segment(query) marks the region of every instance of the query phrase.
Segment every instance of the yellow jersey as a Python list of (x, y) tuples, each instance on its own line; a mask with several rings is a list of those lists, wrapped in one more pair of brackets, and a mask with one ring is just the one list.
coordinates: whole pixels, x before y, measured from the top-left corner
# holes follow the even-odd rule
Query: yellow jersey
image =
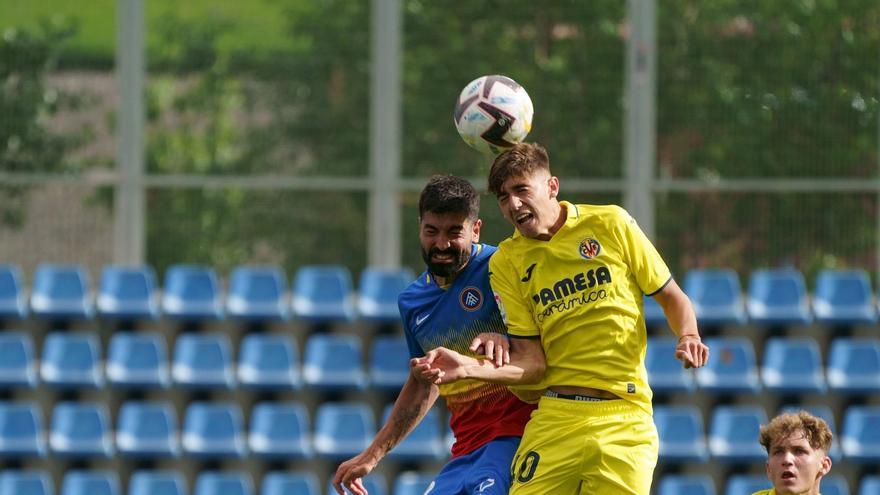
[(548, 241), (526, 238), (517, 231), (501, 243), (490, 261), (490, 283), (511, 337), (540, 338), (547, 362), (547, 370), (541, 384), (511, 387), (512, 391), (524, 400), (534, 402), (550, 386), (578, 386), (606, 390), (634, 403), (651, 414), (651, 395), (644, 363), (647, 339), (643, 311), (643, 294), (653, 295), (661, 290), (671, 278), (670, 271), (655, 248), (628, 213), (618, 206), (577, 205), (561, 201), (567, 217), (563, 226)]

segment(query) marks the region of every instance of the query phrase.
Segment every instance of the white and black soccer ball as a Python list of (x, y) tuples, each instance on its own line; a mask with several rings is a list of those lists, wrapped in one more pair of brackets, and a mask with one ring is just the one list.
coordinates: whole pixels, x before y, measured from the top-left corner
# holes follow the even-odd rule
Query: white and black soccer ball
[(457, 131), (468, 145), (484, 153), (498, 154), (517, 143), (523, 141), (531, 130), (533, 113), (533, 104), (525, 89), (511, 78), (501, 75), (487, 75), (478, 78), (468, 84), (462, 91), (456, 103), (454, 113), (454, 121)]

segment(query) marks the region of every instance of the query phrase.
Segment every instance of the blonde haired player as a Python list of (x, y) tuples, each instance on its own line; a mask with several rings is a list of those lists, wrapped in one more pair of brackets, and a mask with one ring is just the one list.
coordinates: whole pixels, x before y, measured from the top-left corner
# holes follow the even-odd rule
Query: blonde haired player
[(783, 414), (772, 419), (767, 426), (761, 426), (759, 442), (769, 452), (766, 467), (767, 474), (774, 488), (757, 492), (752, 495), (820, 495), (820, 481), (831, 470), (832, 460), (828, 455), (831, 445), (833, 436), (826, 422), (822, 419), (814, 416), (805, 411)]
[[(511, 467), (511, 495), (598, 493), (648, 495), (658, 454), (658, 437), (652, 418), (651, 394), (645, 369), (646, 331), (642, 308), (643, 293), (654, 297), (663, 308), (669, 325), (679, 338), (675, 356), (687, 367), (702, 367), (710, 354), (701, 340), (691, 302), (674, 281), (664, 261), (630, 215), (620, 207), (574, 204), (558, 200), (559, 179), (551, 174), (548, 155), (541, 145), (521, 143), (497, 156), (489, 175), (489, 190), (495, 194), (502, 214), (516, 229), (513, 236), (503, 241), (490, 261), (490, 281), (511, 338), (510, 361), (516, 363), (521, 341), (540, 342), (544, 352), (546, 371), (539, 385), (512, 386), (512, 390), (523, 399), (540, 402), (530, 419)], [(422, 376), (444, 383), (468, 377), (503, 382), (504, 367), (439, 347), (428, 353), (420, 362)]]

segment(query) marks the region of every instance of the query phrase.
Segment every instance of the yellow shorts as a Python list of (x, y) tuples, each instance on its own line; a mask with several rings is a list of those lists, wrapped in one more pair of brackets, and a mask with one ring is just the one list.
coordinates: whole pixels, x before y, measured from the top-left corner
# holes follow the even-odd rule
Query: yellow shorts
[(649, 495), (655, 466), (658, 458), (659, 440), (652, 417), (636, 405), (622, 399), (593, 402), (584, 402), (552, 397), (541, 397), (538, 408), (532, 415), (511, 466), (512, 481), (510, 495), (580, 494), (584, 495), (605, 494)]

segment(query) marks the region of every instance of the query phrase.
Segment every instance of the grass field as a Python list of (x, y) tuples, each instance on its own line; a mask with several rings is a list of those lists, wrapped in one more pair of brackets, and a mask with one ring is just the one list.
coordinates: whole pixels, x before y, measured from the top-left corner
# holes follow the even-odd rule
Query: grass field
[[(162, 41), (155, 39), (157, 30), (149, 28), (166, 15), (171, 13), (185, 20), (202, 20), (208, 18), (224, 19), (234, 21), (235, 27), (222, 35), (219, 44), (244, 51), (285, 51), (289, 41), (285, 33), (284, 6), (289, 3), (278, 0), (259, 0), (244, 2), (232, 0), (143, 0), (146, 19), (147, 46), (154, 46)], [(67, 51), (99, 58), (113, 57), (116, 37), (116, 0), (82, 0), (73, 2), (60, 0), (0, 0), (0, 31), (13, 27), (34, 28), (44, 19), (50, 19), (54, 16), (62, 16), (75, 21), (78, 27), (76, 35), (66, 46)]]

